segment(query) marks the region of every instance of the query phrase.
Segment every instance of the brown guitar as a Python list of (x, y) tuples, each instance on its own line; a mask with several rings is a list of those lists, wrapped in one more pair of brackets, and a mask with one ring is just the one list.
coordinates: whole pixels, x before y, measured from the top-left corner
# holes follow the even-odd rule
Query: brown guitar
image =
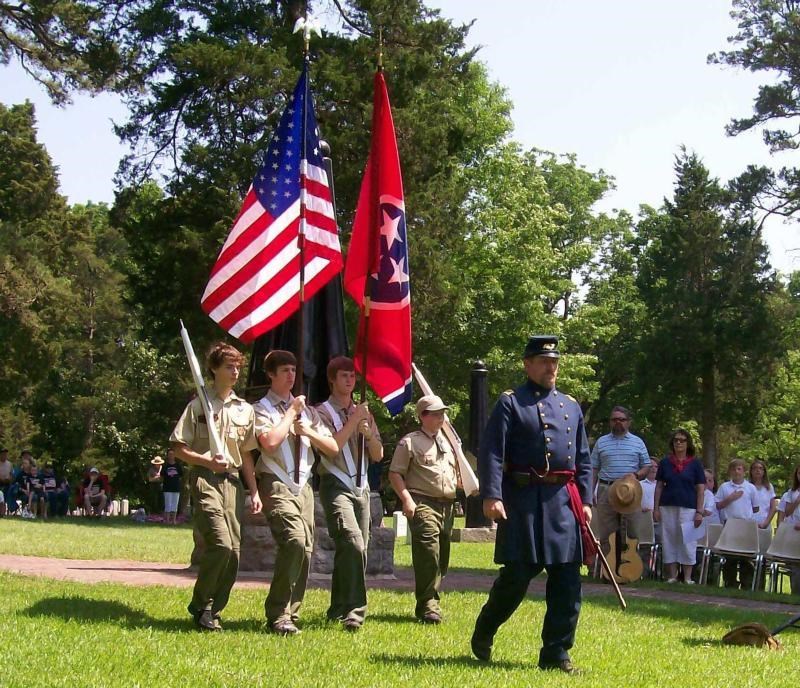
[[(638, 538), (627, 537), (627, 531), (625, 519), (620, 519), (620, 528), (615, 532), (610, 534), (609, 538), (610, 550), (607, 558), (610, 570), (618, 584), (626, 584), (640, 579), (644, 571), (644, 565), (638, 553)], [(600, 578), (609, 579), (609, 574), (602, 568)]]

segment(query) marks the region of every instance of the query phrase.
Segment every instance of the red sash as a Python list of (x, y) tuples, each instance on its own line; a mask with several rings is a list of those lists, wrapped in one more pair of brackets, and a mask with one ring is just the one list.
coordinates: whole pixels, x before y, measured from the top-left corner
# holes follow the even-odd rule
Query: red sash
[(583, 505), (575, 479), (575, 471), (563, 470), (565, 471), (550, 471), (549, 475), (560, 475), (570, 477), (566, 485), (570, 501), (570, 508), (574, 515), (580, 527), (581, 537), (583, 548), (583, 564), (590, 565), (597, 550), (594, 540), (589, 532), (588, 525), (585, 514), (583, 510)]

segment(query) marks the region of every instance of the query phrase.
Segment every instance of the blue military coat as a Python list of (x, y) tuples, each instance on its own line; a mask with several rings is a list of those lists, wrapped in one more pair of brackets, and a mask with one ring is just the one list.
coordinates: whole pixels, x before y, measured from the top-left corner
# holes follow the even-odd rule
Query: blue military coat
[(489, 419), (479, 450), (478, 467), (482, 499), (503, 499), (508, 520), (498, 522), (494, 562), (501, 564), (516, 562), (540, 563), (547, 565), (582, 561), (582, 548), (578, 523), (570, 507), (567, 487), (556, 484), (536, 484), (520, 486), (512, 478), (511, 471), (532, 468), (542, 475), (549, 461), (550, 471), (573, 470), (582, 503), (591, 505), (591, 462), (581, 409), (575, 399), (555, 389), (546, 389), (529, 380), (515, 390), (503, 393), (497, 402)]

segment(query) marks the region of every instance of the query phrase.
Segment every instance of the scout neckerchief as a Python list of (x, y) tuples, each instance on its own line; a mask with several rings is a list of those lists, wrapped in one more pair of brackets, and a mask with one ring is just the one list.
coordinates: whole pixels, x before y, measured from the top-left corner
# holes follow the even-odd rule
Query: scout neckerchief
[[(312, 465), (308, 458), (310, 442), (306, 436), (300, 436), (300, 482), (296, 483), (291, 477), (294, 473), (295, 459), (289, 440), (293, 435), (289, 432), (281, 444), (280, 449), (286, 470), (270, 457), (266, 457), (262, 454), (262, 460), (267, 468), (279, 478), (289, 489), (294, 495), (298, 495), (310, 478)], [(275, 425), (281, 422), (282, 415), (269, 400), (265, 395), (258, 403), (265, 411)], [(304, 409), (300, 416), (310, 420)]]
[[(341, 449), (342, 455), (344, 456), (347, 474), (342, 471), (331, 461), (323, 455), (321, 458), (321, 463), (330, 473), (336, 477), (355, 494), (359, 496), (365, 493), (369, 488), (366, 477), (366, 461), (362, 462), (361, 482), (362, 488), (357, 488), (355, 478), (357, 472), (349, 441), (349, 439)], [(330, 417), (336, 433), (339, 433), (343, 427), (343, 423), (339, 414), (328, 400), (321, 404), (326, 410)], [(361, 441), (360, 432), (357, 440)]]

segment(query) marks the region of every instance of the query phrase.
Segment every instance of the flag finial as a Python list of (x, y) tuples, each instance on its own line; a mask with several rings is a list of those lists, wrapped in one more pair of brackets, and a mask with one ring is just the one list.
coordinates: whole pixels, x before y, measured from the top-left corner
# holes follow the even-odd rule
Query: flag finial
[(303, 30), (304, 50), (304, 54), (308, 54), (311, 35), (314, 33), (321, 37), (321, 29), (318, 20), (307, 16), (298, 18), (293, 28), (293, 33), (297, 33), (299, 31)]

